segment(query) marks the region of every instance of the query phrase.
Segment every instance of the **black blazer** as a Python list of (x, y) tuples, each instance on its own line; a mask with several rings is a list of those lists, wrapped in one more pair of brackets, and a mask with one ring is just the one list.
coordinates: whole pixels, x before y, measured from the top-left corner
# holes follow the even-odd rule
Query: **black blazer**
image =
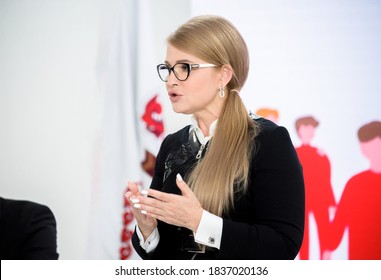
[(58, 259), (57, 249), (56, 230), (56, 220), (51, 210), (46, 206), (32, 202), (6, 199), (0, 197), (0, 259), (5, 260), (29, 260)]
[[(265, 119), (261, 118), (254, 121), (259, 123), (261, 130), (255, 141), (257, 150), (252, 159), (250, 173), (248, 193), (243, 196), (237, 195), (234, 202), (235, 210), (223, 215), (223, 226), (220, 250), (214, 249), (206, 250), (205, 254), (197, 254), (196, 259), (293, 259), (297, 256), (303, 239), (305, 206), (304, 201), (304, 184), (301, 166), (287, 130)], [(158, 154), (151, 188), (158, 189), (166, 192), (180, 194), (175, 181), (176, 174), (180, 173), (185, 179), (187, 173), (196, 162), (195, 156), (197, 151), (190, 144), (189, 126), (165, 138)], [(148, 255), (140, 246), (136, 231), (132, 238), (133, 247), (143, 259), (189, 259), (194, 255), (183, 249), (191, 232), (186, 229), (173, 226), (159, 221), (158, 228), (160, 235), (160, 241), (156, 249)]]

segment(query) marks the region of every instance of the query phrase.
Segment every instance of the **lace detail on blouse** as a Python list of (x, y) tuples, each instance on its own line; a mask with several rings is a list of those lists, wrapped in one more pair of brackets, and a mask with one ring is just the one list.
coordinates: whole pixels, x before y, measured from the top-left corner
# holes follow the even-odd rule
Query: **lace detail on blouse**
[[(165, 169), (163, 179), (163, 183), (168, 177), (172, 173), (181, 166), (189, 159), (197, 160), (203, 157), (206, 149), (202, 147), (196, 136), (194, 135), (195, 133), (192, 129), (189, 133), (189, 137), (187, 142), (181, 145), (181, 146), (178, 150), (169, 153), (165, 161)], [(202, 156), (196, 157), (199, 153)]]

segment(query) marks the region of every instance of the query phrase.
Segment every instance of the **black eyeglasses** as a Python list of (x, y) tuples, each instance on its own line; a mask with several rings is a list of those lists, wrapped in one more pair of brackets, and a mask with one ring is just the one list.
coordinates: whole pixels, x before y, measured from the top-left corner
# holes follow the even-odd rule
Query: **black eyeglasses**
[(161, 64), (157, 65), (157, 71), (159, 76), (162, 81), (167, 82), (169, 76), (171, 72), (172, 71), (177, 79), (180, 81), (184, 81), (188, 78), (191, 71), (191, 70), (196, 69), (215, 67), (217, 67), (217, 65), (211, 64), (198, 64), (182, 63), (178, 63), (171, 67), (166, 64)]

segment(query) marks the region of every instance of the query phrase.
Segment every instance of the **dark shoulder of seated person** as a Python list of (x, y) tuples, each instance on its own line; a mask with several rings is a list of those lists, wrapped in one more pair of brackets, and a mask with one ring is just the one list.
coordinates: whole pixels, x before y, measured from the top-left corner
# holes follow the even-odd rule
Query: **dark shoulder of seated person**
[(0, 197), (0, 259), (5, 260), (53, 260), (58, 259), (57, 246), (57, 240), (56, 221), (53, 213), (47, 206), (29, 201), (6, 199)]

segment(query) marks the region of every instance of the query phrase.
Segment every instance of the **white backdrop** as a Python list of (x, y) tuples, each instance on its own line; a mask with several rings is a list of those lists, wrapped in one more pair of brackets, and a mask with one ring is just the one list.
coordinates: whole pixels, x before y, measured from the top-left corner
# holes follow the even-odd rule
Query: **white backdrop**
[[(296, 146), (300, 145), (295, 129), (295, 120), (302, 115), (312, 115), (320, 121), (314, 140), (314, 144), (324, 150), (331, 161), (332, 181), (335, 196), (338, 201), (347, 180), (355, 174), (370, 167), (360, 151), (357, 138), (357, 130), (364, 124), (374, 120), (381, 120), (381, 16), (381, 1), (342, 0), (304, 1), (300, 0), (280, 1), (240, 0), (236, 1), (224, 0), (217, 1), (209, 0), (192, 0), (192, 15), (207, 14), (217, 14), (228, 18), (240, 30), (248, 45), (251, 57), (251, 71), (246, 85), (241, 94), (248, 108), (254, 111), (263, 107), (276, 108), (280, 113), (279, 124), (287, 127)], [(337, 258), (346, 258), (346, 249), (341, 247), (333, 257)], [(314, 245), (311, 258), (319, 257)]]

